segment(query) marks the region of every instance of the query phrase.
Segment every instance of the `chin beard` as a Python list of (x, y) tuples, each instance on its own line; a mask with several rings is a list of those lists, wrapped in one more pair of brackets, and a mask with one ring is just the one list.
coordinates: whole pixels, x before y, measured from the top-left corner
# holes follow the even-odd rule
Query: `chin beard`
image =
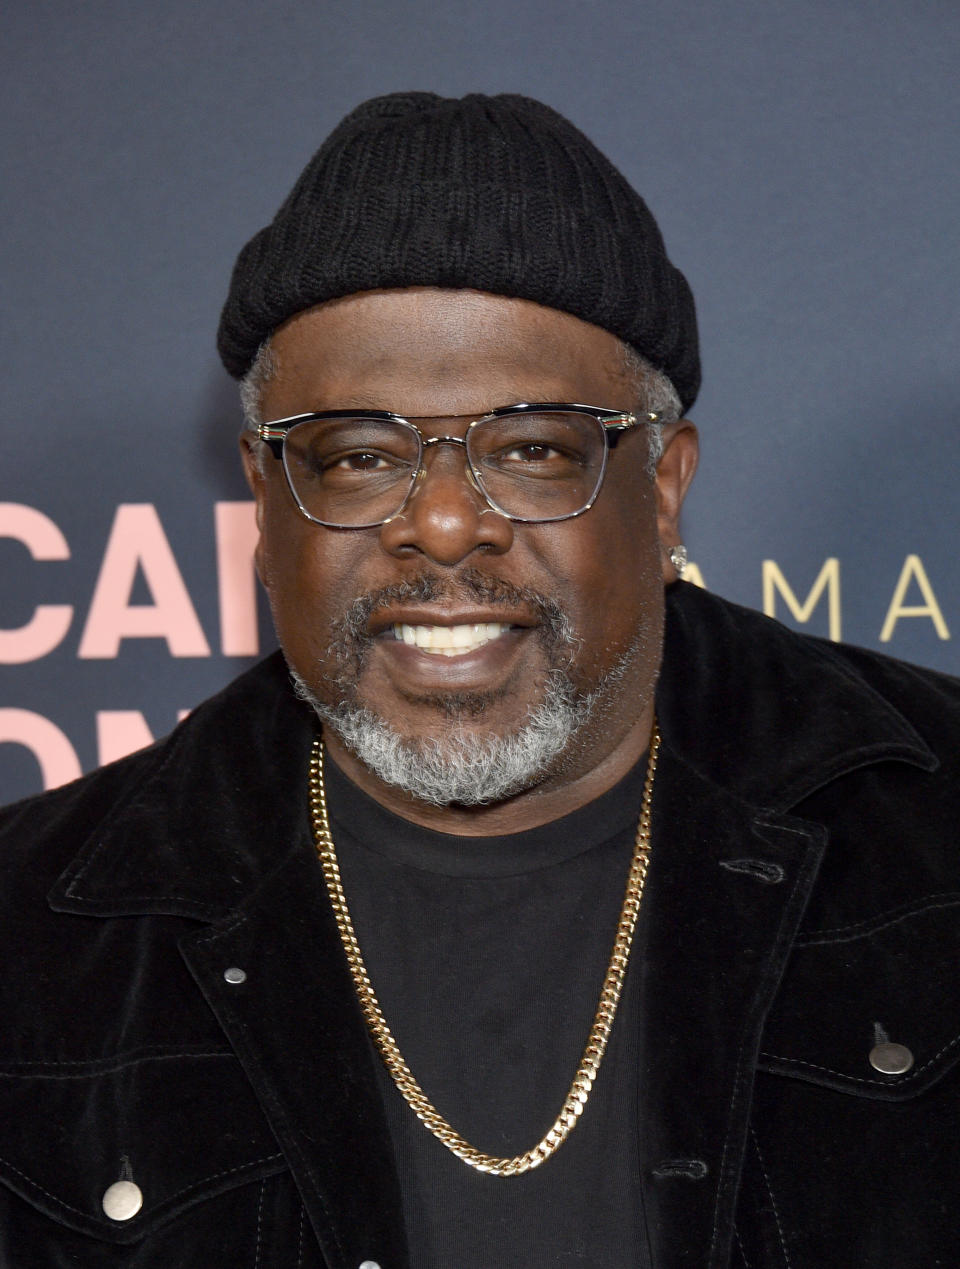
[[(298, 695), (312, 705), (320, 719), (377, 778), (422, 802), (438, 806), (477, 806), (502, 801), (535, 785), (560, 771), (588, 727), (594, 731), (614, 705), (618, 686), (632, 666), (647, 636), (641, 632), (593, 692), (576, 688), (568, 670), (581, 643), (558, 603), (528, 588), (520, 588), (471, 568), (463, 571), (454, 584), (429, 573), (357, 599), (332, 629), (328, 655), (317, 669), (335, 703), (325, 701), (290, 667)], [(486, 693), (448, 693), (429, 699), (444, 724), (443, 734), (427, 738), (402, 734), (359, 699), (358, 686), (367, 652), (373, 641), (366, 631), (373, 611), (394, 601), (448, 601), (463, 595), (503, 609), (506, 622), (511, 608), (530, 607), (539, 615), (538, 633), (548, 664), (542, 699), (512, 733), (497, 735), (482, 731), (482, 715), (497, 695)]]
[[(477, 712), (469, 707), (442, 737), (424, 739), (404, 737), (370, 709), (346, 702), (332, 707), (322, 703), (293, 670), (297, 694), (311, 704), (324, 724), (334, 730), (348, 749), (384, 783), (400, 789), (419, 801), (438, 806), (477, 806), (502, 801), (539, 783), (547, 773), (556, 768), (594, 712), (595, 697), (577, 698), (570, 680), (559, 671), (552, 674), (540, 705), (531, 710), (525, 723), (517, 731), (503, 736), (482, 734), (464, 720)], [(449, 718), (454, 712), (449, 701), (442, 710)]]

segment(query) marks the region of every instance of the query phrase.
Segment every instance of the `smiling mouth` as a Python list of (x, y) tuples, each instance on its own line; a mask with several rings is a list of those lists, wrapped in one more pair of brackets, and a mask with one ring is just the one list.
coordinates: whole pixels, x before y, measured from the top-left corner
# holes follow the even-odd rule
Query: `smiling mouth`
[(403, 623), (394, 623), (392, 628), (395, 639), (428, 654), (452, 657), (469, 654), (498, 638), (514, 628), (510, 623), (483, 622), (451, 626), (431, 625), (414, 625)]

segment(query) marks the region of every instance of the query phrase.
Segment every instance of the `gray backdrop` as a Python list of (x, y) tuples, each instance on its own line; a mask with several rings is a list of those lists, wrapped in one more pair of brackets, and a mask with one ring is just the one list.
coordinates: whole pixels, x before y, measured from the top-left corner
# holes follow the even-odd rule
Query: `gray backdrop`
[(259, 641), (250, 629), (248, 547), (228, 540), (247, 499), (234, 456), (238, 414), (233, 386), (217, 363), (212, 336), (237, 248), (268, 219), (322, 136), (362, 97), (396, 89), (523, 91), (557, 106), (601, 145), (649, 201), (699, 301), (706, 386), (693, 413), (703, 435), (703, 460), (684, 526), (691, 554), (709, 588), (803, 627), (956, 672), (960, 617), (960, 567), (956, 547), (958, 432), (957, 222), (960, 10), (953, 0), (781, 0), (596, 0), (512, 0), (323, 4), (294, 0), (167, 0), (156, 5), (19, 0), (8, 15), (0, 86), (5, 152), (3, 407), (0, 653), (0, 801), (35, 791), (170, 727), (188, 709), (272, 645), (261, 603)]

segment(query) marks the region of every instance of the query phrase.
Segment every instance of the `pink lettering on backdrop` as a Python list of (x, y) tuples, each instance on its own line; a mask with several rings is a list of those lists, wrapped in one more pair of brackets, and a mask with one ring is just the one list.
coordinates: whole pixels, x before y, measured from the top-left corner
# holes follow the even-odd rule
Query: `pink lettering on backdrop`
[[(18, 628), (0, 630), (0, 663), (19, 664), (44, 657), (60, 644), (66, 635), (72, 620), (73, 610), (71, 605), (38, 605), (28, 622)], [(35, 508), (15, 503), (1, 503), (0, 508), (0, 536), (16, 539), (25, 546), (34, 560), (42, 561), (70, 559), (70, 550), (63, 533), (51, 519)]]
[[(116, 513), (78, 651), (79, 658), (112, 658), (117, 657), (121, 641), (126, 638), (160, 637), (166, 640), (170, 654), (176, 657), (204, 657), (210, 655), (210, 649), (154, 505), (150, 504), (120, 504)], [(139, 567), (154, 600), (151, 604), (133, 605), (130, 598)]]
[(221, 652), (227, 656), (242, 656), (255, 655), (260, 651), (257, 615), (257, 581), (254, 563), (254, 553), (259, 537), (253, 501), (240, 502), (218, 502), (215, 506), (215, 522), (221, 643)]
[[(98, 759), (100, 765), (117, 760), (154, 743), (155, 738), (142, 712), (137, 710), (101, 710), (96, 713), (96, 724)], [(190, 710), (179, 710), (176, 720), (181, 721), (189, 714)]]
[[(48, 718), (28, 710), (13, 708), (0, 708), (0, 744), (9, 743), (20, 745), (31, 752), (39, 764), (43, 790), (50, 790), (77, 778), (82, 774), (81, 763), (68, 737)], [(104, 765), (154, 743), (154, 737), (142, 712), (135, 710), (105, 710), (96, 712), (96, 725), (98, 764)], [(183, 709), (176, 714), (178, 723), (187, 717), (190, 711)]]
[(153, 743), (154, 737), (142, 713), (137, 710), (103, 710), (96, 713), (96, 723), (98, 759), (100, 765), (116, 760)]
[(0, 708), (0, 743), (14, 743), (25, 747), (33, 753), (40, 767), (44, 790), (66, 783), (82, 775), (81, 765), (73, 746), (61, 730), (47, 718), (28, 710), (13, 708)]

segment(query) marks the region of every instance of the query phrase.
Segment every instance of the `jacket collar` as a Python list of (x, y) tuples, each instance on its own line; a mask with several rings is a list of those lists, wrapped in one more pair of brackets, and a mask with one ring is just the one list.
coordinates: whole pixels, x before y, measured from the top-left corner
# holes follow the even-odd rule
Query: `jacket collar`
[[(112, 805), (49, 896), (54, 909), (103, 915), (161, 912), (216, 921), (253, 896), (309, 837), (305, 790), (314, 719), (311, 710), (295, 697), (283, 660), (278, 652), (198, 708), (169, 738), (131, 761), (140, 773), (121, 801)], [(874, 761), (899, 760), (933, 771), (938, 760), (910, 724), (832, 645), (797, 636), (777, 623), (680, 582), (668, 594), (665, 654), (657, 702), (662, 732), (673, 750), (697, 775), (754, 807), (785, 812), (831, 779)]]
[(102, 916), (163, 913), (216, 921), (256, 895), (279, 867), (302, 850), (308, 831), (306, 795), (309, 756), (314, 727), (312, 710), (296, 698), (282, 656), (277, 652), (196, 709), (167, 739), (129, 760), (139, 773), (120, 800), (113, 803), (48, 897), (54, 909)]
[(668, 590), (665, 655), (656, 699), (661, 729), (679, 755), (701, 775), (755, 806), (785, 812), (830, 781), (860, 767), (884, 760), (899, 760), (933, 772), (939, 760), (904, 715), (869, 682), (870, 667), (901, 668), (887, 658), (798, 635), (775, 621), (680, 581)]

